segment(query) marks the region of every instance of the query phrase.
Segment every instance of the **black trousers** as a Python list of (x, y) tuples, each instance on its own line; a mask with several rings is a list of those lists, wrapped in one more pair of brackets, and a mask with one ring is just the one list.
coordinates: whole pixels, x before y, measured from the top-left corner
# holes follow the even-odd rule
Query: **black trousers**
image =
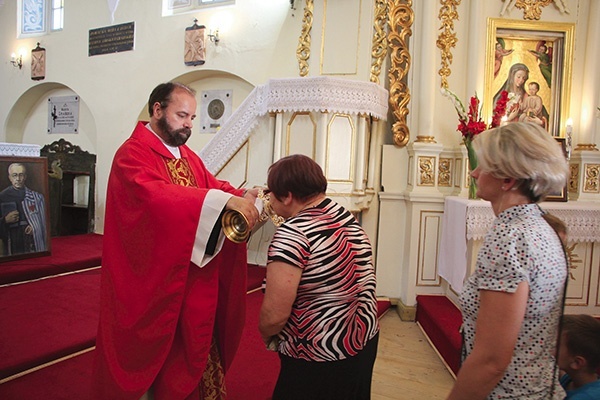
[(319, 362), (309, 361), (293, 358), (280, 354), (281, 368), (274, 392), (272, 400), (370, 400), (372, 374), (377, 352), (379, 333), (369, 341), (360, 353), (353, 357), (343, 360), (328, 362)]

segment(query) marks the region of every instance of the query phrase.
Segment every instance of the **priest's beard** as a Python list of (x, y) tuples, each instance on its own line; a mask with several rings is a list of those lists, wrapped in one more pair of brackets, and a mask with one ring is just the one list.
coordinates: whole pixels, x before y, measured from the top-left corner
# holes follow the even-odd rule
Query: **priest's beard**
[(160, 135), (168, 145), (177, 147), (182, 145), (186, 143), (189, 138), (191, 134), (191, 129), (187, 128), (173, 129), (167, 121), (166, 116), (164, 116), (157, 120), (157, 125), (164, 135)]

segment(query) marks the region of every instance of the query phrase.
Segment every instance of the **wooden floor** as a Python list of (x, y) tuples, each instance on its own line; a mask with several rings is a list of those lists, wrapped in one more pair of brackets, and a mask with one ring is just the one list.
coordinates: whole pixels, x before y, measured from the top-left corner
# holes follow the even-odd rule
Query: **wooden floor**
[(372, 400), (401, 400), (445, 399), (454, 383), (454, 379), (429, 343), (419, 326), (414, 322), (403, 322), (394, 309), (390, 309), (380, 320), (381, 328), (377, 358), (375, 364), (372, 385)]

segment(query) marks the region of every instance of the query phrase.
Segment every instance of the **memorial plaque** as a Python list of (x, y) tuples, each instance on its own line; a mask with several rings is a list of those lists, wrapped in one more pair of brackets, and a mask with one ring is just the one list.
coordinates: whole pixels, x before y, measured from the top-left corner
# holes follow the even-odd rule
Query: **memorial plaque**
[(89, 56), (114, 53), (119, 52), (133, 50), (134, 46), (135, 30), (135, 23), (132, 22), (89, 30)]
[(78, 133), (79, 113), (79, 96), (61, 96), (59, 97), (52, 97), (48, 98), (49, 109), (48, 110), (48, 133)]

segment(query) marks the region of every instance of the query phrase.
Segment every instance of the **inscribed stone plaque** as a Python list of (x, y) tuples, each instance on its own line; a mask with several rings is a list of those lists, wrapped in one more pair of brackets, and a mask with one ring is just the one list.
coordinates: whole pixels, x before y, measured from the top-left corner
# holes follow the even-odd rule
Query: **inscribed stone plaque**
[(61, 96), (59, 97), (50, 97), (48, 100), (49, 105), (48, 114), (48, 133), (78, 133), (79, 111), (79, 96)]
[(135, 32), (135, 23), (132, 22), (94, 29), (89, 30), (89, 56), (113, 53), (125, 51), (133, 50), (134, 46)]

